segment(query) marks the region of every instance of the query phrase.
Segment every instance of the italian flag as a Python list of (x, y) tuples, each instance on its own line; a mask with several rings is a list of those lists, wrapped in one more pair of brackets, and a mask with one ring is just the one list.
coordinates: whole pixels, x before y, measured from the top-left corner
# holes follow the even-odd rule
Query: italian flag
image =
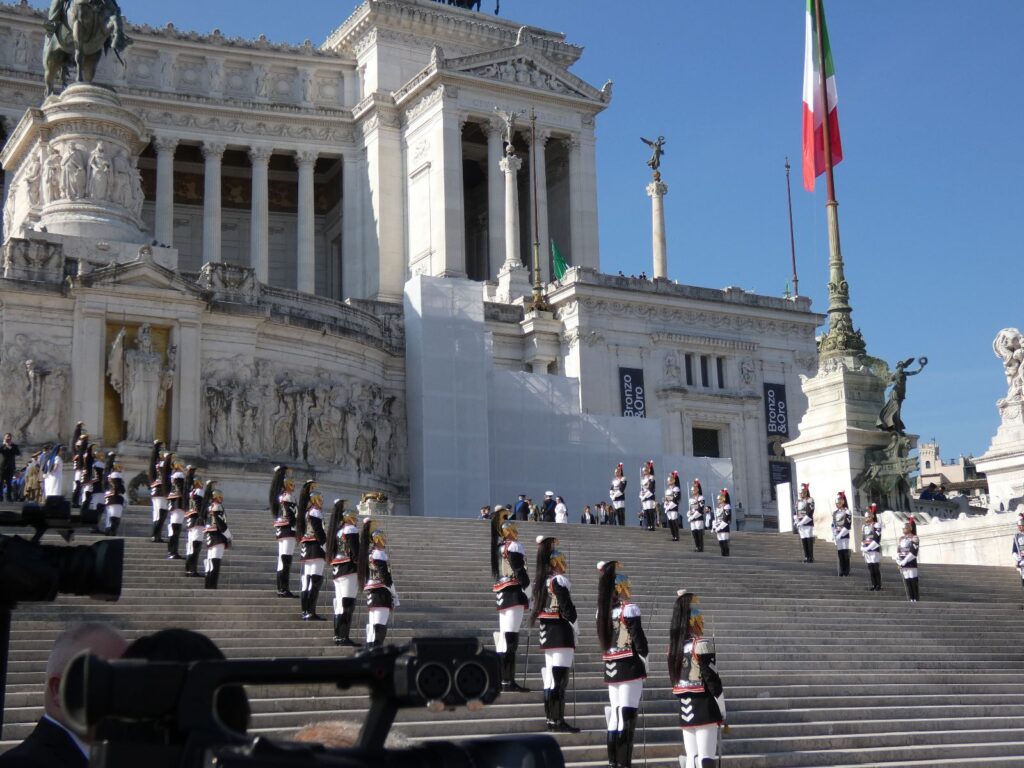
[[(821, 78), (821, 62), (824, 62), (828, 104), (828, 114), (831, 150), (833, 166), (842, 160), (842, 151), (838, 121), (837, 105), (838, 101), (833, 62), (824, 15), (818, 20), (814, 0), (807, 0), (805, 54), (803, 90), (803, 168), (804, 186), (809, 191), (813, 191), (815, 178), (825, 172), (823, 118), (825, 109), (822, 103)], [(824, 43), (824, 56), (819, 56), (817, 23), (821, 24)]]

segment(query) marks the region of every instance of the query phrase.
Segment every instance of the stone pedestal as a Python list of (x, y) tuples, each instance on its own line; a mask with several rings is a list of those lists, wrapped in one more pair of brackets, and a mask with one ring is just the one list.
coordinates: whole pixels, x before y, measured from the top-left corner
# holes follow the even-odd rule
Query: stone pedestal
[[(782, 445), (787, 457), (794, 460), (797, 483), (809, 483), (812, 495), (816, 500), (815, 531), (819, 538), (831, 538), (831, 521), (832, 503), (838, 491), (845, 491), (852, 508), (865, 509), (870, 501), (855, 487), (855, 481), (868, 467), (869, 454), (885, 450), (894, 436), (876, 428), (875, 423), (884, 402), (886, 383), (857, 357), (834, 357), (822, 361), (819, 371), (813, 378), (802, 377), (803, 390), (808, 400), (808, 408), (798, 427), (798, 438)], [(911, 446), (916, 445), (916, 436), (906, 436)]]
[(30, 236), (33, 232), (84, 238), (97, 242), (141, 244), (150, 240), (140, 215), (144, 199), (137, 164), (139, 154), (149, 141), (144, 124), (131, 112), (123, 108), (113, 90), (89, 84), (72, 84), (61, 95), (48, 98), (41, 108), (27, 110), (0, 157), (5, 170), (15, 175), (5, 212), (5, 238)]
[(527, 311), (521, 325), (524, 335), (524, 361), (530, 366), (533, 373), (548, 373), (550, 365), (559, 359), (560, 353), (560, 341), (561, 321), (555, 320), (552, 312), (532, 310)]
[(976, 460), (977, 471), (986, 475), (989, 489), (990, 508), (998, 510), (1010, 508), (1010, 501), (1024, 496), (1024, 401), (1007, 399), (998, 401), (1001, 418), (1001, 423), (993, 439), (987, 452)]

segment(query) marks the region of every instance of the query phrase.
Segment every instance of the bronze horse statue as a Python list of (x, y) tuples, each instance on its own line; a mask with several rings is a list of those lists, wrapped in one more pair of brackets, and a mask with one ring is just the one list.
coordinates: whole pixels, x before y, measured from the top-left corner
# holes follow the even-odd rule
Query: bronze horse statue
[(119, 7), (110, 0), (65, 0), (63, 17), (53, 32), (47, 35), (44, 45), (45, 96), (53, 95), (64, 84), (69, 66), (73, 60), (77, 71), (76, 82), (93, 83), (98, 62), (103, 54), (112, 49), (123, 65), (120, 54), (131, 42), (123, 33)]

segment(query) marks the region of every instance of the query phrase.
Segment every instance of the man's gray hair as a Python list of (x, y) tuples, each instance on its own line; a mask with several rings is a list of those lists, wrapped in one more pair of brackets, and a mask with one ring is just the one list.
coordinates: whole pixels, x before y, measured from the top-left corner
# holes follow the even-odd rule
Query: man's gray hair
[(85, 640), (96, 633), (120, 638), (121, 636), (117, 629), (106, 623), (93, 621), (74, 624), (62, 632), (55, 640), (47, 663), (46, 672), (47, 678), (62, 675), (66, 666), (77, 653), (81, 651)]

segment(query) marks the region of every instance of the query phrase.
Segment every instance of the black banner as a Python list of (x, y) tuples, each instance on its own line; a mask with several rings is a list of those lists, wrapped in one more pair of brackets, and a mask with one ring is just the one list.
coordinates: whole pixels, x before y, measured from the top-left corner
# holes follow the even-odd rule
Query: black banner
[(620, 395), (622, 411), (622, 416), (627, 417), (646, 418), (646, 401), (643, 371), (642, 369), (625, 368), (619, 367)]
[(771, 499), (776, 500), (776, 486), (780, 484), (787, 483), (792, 484), (792, 464), (788, 461), (769, 460), (769, 484), (771, 491)]
[[(785, 385), (764, 383), (764, 398), (766, 421), (766, 431), (770, 443), (775, 442), (780, 438), (788, 438), (789, 432), (788, 410), (787, 406)], [(775, 452), (769, 449), (770, 455)]]

